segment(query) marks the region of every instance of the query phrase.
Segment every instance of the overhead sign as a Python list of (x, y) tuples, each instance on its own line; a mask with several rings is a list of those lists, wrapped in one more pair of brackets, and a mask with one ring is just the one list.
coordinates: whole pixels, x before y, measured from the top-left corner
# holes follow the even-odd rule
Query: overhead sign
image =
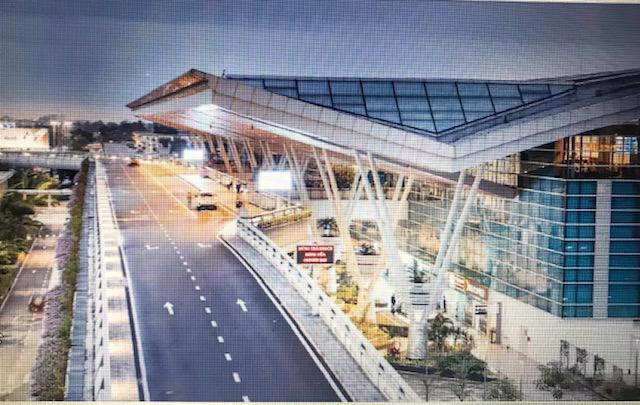
[(478, 315), (487, 315), (487, 306), (485, 305), (475, 305), (475, 314)]
[(334, 246), (328, 245), (329, 246), (309, 245), (298, 245), (296, 252), (297, 264), (330, 264), (334, 262)]

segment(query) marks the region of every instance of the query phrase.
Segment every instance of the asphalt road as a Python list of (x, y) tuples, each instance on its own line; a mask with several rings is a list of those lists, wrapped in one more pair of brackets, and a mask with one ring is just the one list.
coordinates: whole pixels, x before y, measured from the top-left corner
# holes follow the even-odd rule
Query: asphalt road
[(121, 161), (107, 161), (106, 165), (117, 218), (123, 237), (123, 246), (134, 295), (138, 320), (138, 337), (141, 341), (150, 400), (186, 401), (340, 401), (332, 385), (276, 307), (249, 272), (216, 238), (222, 222), (230, 218), (220, 211), (197, 214), (184, 205), (189, 185), (160, 165), (125, 166)]

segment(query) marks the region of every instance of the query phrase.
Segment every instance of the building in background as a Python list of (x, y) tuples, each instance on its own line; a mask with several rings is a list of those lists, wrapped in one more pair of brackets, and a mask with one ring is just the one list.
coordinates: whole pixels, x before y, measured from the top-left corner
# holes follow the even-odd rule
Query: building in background
[(45, 151), (50, 150), (50, 142), (49, 131), (45, 128), (0, 128), (0, 150), (31, 151)]
[(144, 155), (168, 156), (183, 157), (184, 150), (194, 150), (201, 151), (203, 158), (207, 158), (210, 153), (204, 141), (198, 137), (190, 134), (182, 132), (174, 134), (167, 134), (151, 132), (133, 132), (132, 136), (133, 146)]

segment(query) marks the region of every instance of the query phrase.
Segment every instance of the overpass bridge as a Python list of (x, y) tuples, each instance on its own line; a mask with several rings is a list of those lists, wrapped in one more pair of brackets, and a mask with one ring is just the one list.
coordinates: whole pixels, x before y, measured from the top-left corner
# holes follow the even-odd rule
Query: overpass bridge
[(90, 156), (90, 154), (78, 152), (61, 152), (51, 151), (43, 152), (11, 150), (0, 150), (0, 165), (12, 168), (20, 168), (43, 167), (52, 169), (71, 170), (79, 170), (83, 160)]

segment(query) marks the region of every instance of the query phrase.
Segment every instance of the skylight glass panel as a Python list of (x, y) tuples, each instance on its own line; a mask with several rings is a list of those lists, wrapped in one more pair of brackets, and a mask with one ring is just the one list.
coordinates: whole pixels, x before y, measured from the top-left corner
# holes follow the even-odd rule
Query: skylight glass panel
[(432, 120), (403, 120), (403, 125), (404, 125), (418, 129), (427, 131), (431, 132), (435, 132), (436, 131), (435, 126)]
[(401, 114), (401, 118), (403, 122), (410, 120), (415, 120), (419, 121), (426, 120), (431, 120), (432, 118), (431, 112), (427, 111), (408, 111), (410, 112), (401, 111), (400, 114)]
[(334, 104), (334, 108), (343, 111), (364, 116), (366, 116), (366, 110), (364, 106), (365, 105), (340, 105)]
[(426, 86), (427, 92), (430, 97), (440, 96), (444, 96), (457, 97), (457, 91), (456, 87), (454, 83), (442, 83), (437, 82), (433, 83), (427, 83)]
[(491, 96), (493, 97), (520, 98), (520, 93), (518, 89), (517, 85), (511, 84), (497, 84), (493, 83), (488, 85)]
[(538, 84), (526, 84), (519, 86), (522, 96), (524, 102), (527, 103), (533, 102), (547, 97), (550, 95), (549, 89), (546, 84), (542, 85)]
[(320, 105), (328, 107), (332, 106), (331, 98), (327, 95), (323, 96), (324, 95), (301, 95), (300, 98), (301, 100)]
[(363, 81), (362, 83), (364, 94), (367, 96), (394, 96), (392, 82), (388, 81)]
[(291, 80), (271, 79), (265, 79), (265, 87), (270, 88), (296, 88), (296, 84), (295, 80)]
[(437, 133), (438, 132), (442, 131), (461, 125), (462, 125), (466, 122), (463, 120), (435, 120), (435, 125)]
[(268, 90), (281, 95), (293, 98), (298, 98), (298, 94), (296, 89), (294, 88), (270, 88), (272, 89), (268, 89)]
[(494, 110), (491, 100), (488, 96), (486, 97), (461, 97), (461, 100), (466, 120), (471, 121), (485, 117), (494, 114)]
[(398, 106), (401, 111), (429, 111), (430, 109), (428, 101), (426, 97), (397, 97)]
[(324, 80), (299, 80), (298, 83), (298, 90), (300, 95), (324, 95), (328, 96), (330, 94), (328, 82)]
[(399, 81), (401, 82), (394, 82), (395, 92), (396, 96), (422, 96), (422, 97), (426, 96), (424, 85), (422, 82), (405, 82)]
[(484, 83), (458, 83), (458, 92), (461, 97), (489, 97), (489, 91), (487, 85)]
[(554, 84), (550, 85), (549, 86), (551, 94), (555, 94), (554, 95), (571, 89), (573, 87), (569, 85), (552, 85)]
[(333, 100), (334, 104), (364, 104), (364, 101), (362, 96), (339, 96), (334, 94), (333, 96)]
[(359, 81), (331, 81), (330, 84), (331, 91), (334, 96), (339, 95), (361, 95), (362, 93), (360, 83)]
[(397, 107), (396, 102), (394, 97), (385, 97), (369, 96), (365, 97), (366, 106), (368, 111), (397, 111)]

